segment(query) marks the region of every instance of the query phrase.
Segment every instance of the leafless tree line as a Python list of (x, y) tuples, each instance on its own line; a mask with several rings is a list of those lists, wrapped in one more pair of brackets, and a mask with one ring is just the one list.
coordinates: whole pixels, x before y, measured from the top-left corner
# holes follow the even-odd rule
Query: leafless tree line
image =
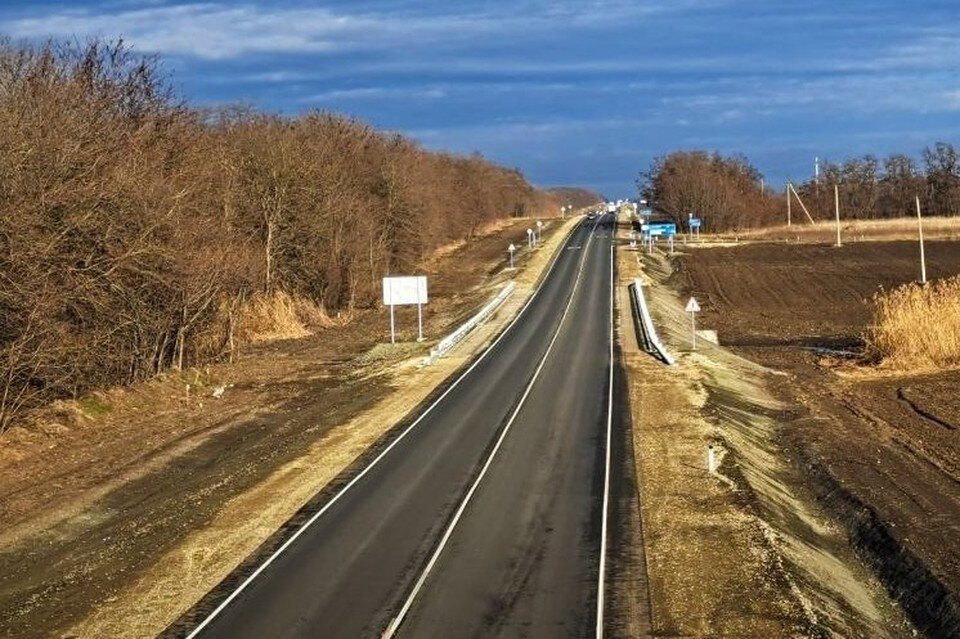
[(820, 218), (834, 214), (834, 185), (838, 186), (843, 218), (880, 219), (900, 217), (915, 214), (915, 198), (919, 197), (925, 214), (949, 216), (960, 214), (960, 155), (952, 143), (941, 142), (922, 150), (920, 162), (905, 154), (893, 154), (881, 160), (871, 154), (836, 163), (824, 162), (819, 179), (811, 179), (796, 187), (809, 208)]
[(489, 220), (507, 216), (557, 214), (557, 203), (530, 185), (518, 171), (498, 167), (480, 157), (428, 152), (404, 137), (378, 132), (361, 122), (324, 112), (287, 119), (242, 108), (197, 111), (177, 102), (158, 73), (156, 60), (135, 56), (121, 43), (31, 47), (0, 42), (0, 432), (24, 409), (55, 398), (74, 397), (95, 388), (145, 379), (162, 371), (216, 359), (232, 353), (237, 316), (254, 296), (280, 290), (308, 298), (332, 312), (347, 312), (376, 304), (381, 275), (411, 269), (432, 247), (472, 235)]
[(737, 155), (726, 157), (719, 154), (700, 151), (678, 151), (655, 159), (647, 170), (639, 175), (637, 183), (641, 196), (649, 201), (660, 217), (675, 219), (680, 225), (685, 225), (689, 216), (703, 218), (708, 229), (715, 231), (753, 227), (769, 224), (774, 220), (782, 200), (779, 196), (763, 188), (759, 171), (745, 157)]
[[(870, 155), (822, 165), (821, 175), (794, 186), (813, 215), (819, 219), (833, 218), (834, 210), (834, 185), (838, 186), (843, 218), (882, 219), (915, 214), (915, 197), (919, 197), (926, 215), (960, 215), (960, 154), (952, 144), (941, 142), (923, 150), (920, 163), (905, 154), (894, 154), (882, 160)], [(784, 192), (762, 187), (762, 176), (746, 157), (736, 155), (728, 157), (699, 151), (679, 151), (657, 158), (637, 180), (639, 192), (654, 204), (659, 213), (684, 223), (689, 215), (705, 217), (710, 229), (719, 231), (734, 230), (782, 223), (786, 204)]]

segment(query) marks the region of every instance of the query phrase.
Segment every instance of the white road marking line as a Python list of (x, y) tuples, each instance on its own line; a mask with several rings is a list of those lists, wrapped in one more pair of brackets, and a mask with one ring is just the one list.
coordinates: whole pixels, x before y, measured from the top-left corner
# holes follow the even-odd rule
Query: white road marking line
[(604, 488), (602, 506), (601, 544), (599, 561), (597, 607), (596, 620), (596, 639), (603, 639), (604, 599), (607, 544), (608, 511), (610, 487), (611, 461), (612, 419), (613, 414), (614, 328), (614, 244), (610, 245), (610, 273), (611, 279), (610, 292), (609, 355), (609, 376), (608, 409), (606, 437)]
[(245, 590), (248, 586), (313, 524), (323, 515), (349, 490), (372, 469), (398, 444), (451, 392), (474, 370), (509, 332), (518, 321), (540, 292), (558, 262), (562, 251), (557, 251), (545, 276), (541, 279), (540, 283), (514, 318), (500, 334), (480, 355), (467, 370), (462, 373), (450, 386), (379, 454), (326, 504), (312, 516), (285, 542), (275, 551), (222, 602), (187, 635), (185, 639), (194, 639)]
[[(438, 545), (414, 586), (401, 609), (381, 635), (381, 639), (392, 639), (396, 633), (441, 554), (479, 485), (493, 461), (511, 427), (530, 393), (558, 338), (577, 292), (586, 259), (586, 249), (582, 254), (574, 286), (554, 334), (529, 383), (476, 478), (460, 504), (453, 518), (447, 527)], [(585, 245), (588, 249), (601, 216), (594, 225)]]

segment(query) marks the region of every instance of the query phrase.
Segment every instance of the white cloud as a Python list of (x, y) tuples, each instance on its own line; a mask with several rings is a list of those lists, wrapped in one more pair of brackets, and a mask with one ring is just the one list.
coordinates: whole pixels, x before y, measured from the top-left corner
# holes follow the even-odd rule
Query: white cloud
[(302, 98), (298, 101), (305, 103), (314, 103), (337, 102), (351, 100), (363, 100), (389, 98), (436, 99), (441, 99), (447, 96), (447, 91), (439, 87), (413, 88), (381, 87), (363, 87), (348, 89), (332, 90), (314, 94)]
[(573, 1), (548, 3), (531, 11), (510, 13), (496, 7), (488, 13), (475, 10), (456, 13), (340, 13), (324, 8), (277, 8), (252, 4), (202, 3), (141, 8), (98, 13), (91, 10), (65, 10), (41, 16), (9, 19), (4, 26), (5, 33), (17, 38), (124, 37), (139, 50), (216, 59), (236, 57), (248, 53), (318, 53), (356, 49), (385, 49), (395, 47), (398, 43), (417, 44), (471, 40), (488, 36), (555, 31), (562, 34), (565, 29), (586, 26), (602, 27), (632, 17), (679, 10), (687, 6), (701, 4), (703, 0), (629, 2), (617, 0), (587, 4)]

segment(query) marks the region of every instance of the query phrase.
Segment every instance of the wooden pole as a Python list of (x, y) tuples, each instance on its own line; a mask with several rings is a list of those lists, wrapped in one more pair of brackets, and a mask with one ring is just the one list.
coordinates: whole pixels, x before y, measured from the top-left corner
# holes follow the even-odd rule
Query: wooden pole
[(787, 185), (787, 225), (789, 228), (792, 224), (791, 217), (791, 195), (790, 191), (791, 187), (789, 183)]
[(921, 211), (919, 198), (917, 195), (915, 198), (918, 221), (918, 230), (920, 251), (921, 273), (921, 283), (925, 284), (927, 280), (926, 272), (925, 259), (923, 236)]
[(811, 224), (815, 223), (812, 217), (803, 202), (795, 188), (794, 189), (791, 184), (790, 187), (793, 191), (793, 192), (806, 216)]
[(840, 212), (839, 205), (838, 184), (834, 183), (835, 201), (836, 229), (836, 246), (838, 247), (842, 246), (841, 237)]

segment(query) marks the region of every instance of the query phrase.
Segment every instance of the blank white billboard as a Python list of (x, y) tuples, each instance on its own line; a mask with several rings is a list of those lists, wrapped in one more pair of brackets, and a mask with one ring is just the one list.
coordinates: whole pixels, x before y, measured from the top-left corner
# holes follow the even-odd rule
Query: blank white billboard
[(389, 276), (383, 278), (383, 305), (405, 305), (426, 304), (428, 301), (427, 276)]

